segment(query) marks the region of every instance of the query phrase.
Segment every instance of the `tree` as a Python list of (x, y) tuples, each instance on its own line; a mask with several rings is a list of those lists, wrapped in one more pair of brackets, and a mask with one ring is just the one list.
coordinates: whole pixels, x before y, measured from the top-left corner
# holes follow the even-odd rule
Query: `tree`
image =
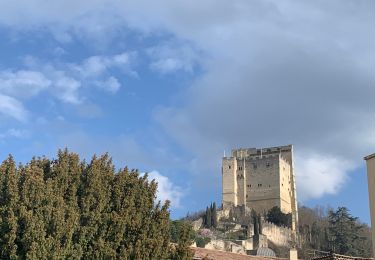
[(340, 207), (335, 211), (330, 211), (328, 216), (329, 222), (329, 233), (331, 244), (331, 249), (335, 252), (342, 254), (357, 256), (365, 254), (363, 246), (362, 245), (365, 239), (365, 238), (361, 236), (361, 230), (365, 227), (358, 223), (358, 218), (351, 216), (348, 209), (344, 207)]
[(190, 248), (194, 238), (194, 232), (192, 228), (192, 226), (187, 223), (182, 221), (181, 223), (180, 221), (179, 236), (178, 243), (175, 249), (172, 259), (179, 260), (185, 260), (192, 259), (193, 253), (193, 252)]
[(279, 207), (275, 206), (268, 211), (267, 216), (267, 221), (268, 221), (275, 224), (275, 225), (282, 226), (291, 227), (291, 223), (292, 219), (291, 213), (287, 214), (283, 213)]
[(259, 226), (259, 222), (258, 215), (255, 210), (252, 209), (251, 211), (251, 215), (254, 228), (254, 235), (257, 236), (260, 234)]
[(28, 258), (33, 259), (60, 259), (64, 258), (75, 259), (88, 258), (111, 259), (115, 258), (124, 259), (163, 259), (189, 255), (190, 237), (188, 227), (182, 228), (176, 250), (172, 250), (170, 246), (170, 235), (169, 200), (164, 203), (155, 201), (157, 188), (157, 183), (153, 180), (149, 182), (147, 174), (142, 176), (135, 170), (130, 171), (126, 168), (116, 171), (111, 159), (107, 154), (98, 157), (94, 156), (88, 164), (84, 161), (80, 161), (79, 156), (65, 149), (58, 152), (57, 159), (51, 160), (44, 158), (34, 158), (24, 165), (17, 166), (11, 156), (0, 165), (0, 251), (2, 259)]
[(211, 222), (213, 227), (216, 228), (217, 226), (217, 211), (216, 204), (214, 201), (212, 205), (211, 220), (212, 218)]
[(206, 222), (205, 220), (205, 225), (207, 228), (211, 228), (212, 226), (211, 210), (209, 207), (207, 207), (206, 212), (205, 218)]
[(0, 215), (1, 219), (0, 240), (0, 245), (2, 258), (7, 258), (12, 259), (16, 258), (18, 248), (16, 243), (18, 228), (18, 204), (19, 200), (17, 182), (18, 182), (16, 166), (12, 156), (9, 156), (7, 160), (2, 163), (0, 167), (0, 186), (1, 190), (0, 197)]

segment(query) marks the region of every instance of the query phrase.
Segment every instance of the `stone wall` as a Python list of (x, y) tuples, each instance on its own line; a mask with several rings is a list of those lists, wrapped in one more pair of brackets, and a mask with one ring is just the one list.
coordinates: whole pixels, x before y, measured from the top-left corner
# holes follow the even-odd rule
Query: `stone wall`
[(292, 230), (289, 228), (276, 226), (275, 224), (268, 222), (264, 222), (262, 228), (262, 234), (267, 236), (268, 240), (279, 246), (289, 246), (292, 238)]
[(205, 249), (210, 249), (223, 251), (232, 252), (240, 254), (246, 254), (246, 253), (243, 246), (236, 243), (230, 241), (218, 240), (212, 240), (207, 244), (205, 245)]

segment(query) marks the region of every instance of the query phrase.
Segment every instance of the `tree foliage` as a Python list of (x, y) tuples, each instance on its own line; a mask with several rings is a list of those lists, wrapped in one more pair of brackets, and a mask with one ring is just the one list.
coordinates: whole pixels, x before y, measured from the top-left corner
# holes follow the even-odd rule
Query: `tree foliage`
[(359, 222), (357, 218), (351, 216), (348, 209), (344, 207), (340, 207), (335, 210), (333, 209), (327, 209), (318, 206), (313, 209), (302, 207), (299, 208), (299, 237), (302, 248), (300, 256), (309, 257), (304, 255), (307, 249), (314, 249), (324, 251), (330, 251), (341, 254), (355, 256), (371, 257), (372, 253), (371, 235), (370, 228), (366, 225)]
[(280, 226), (291, 227), (292, 221), (292, 215), (291, 213), (287, 214), (283, 213), (279, 207), (275, 206), (269, 210), (266, 217), (267, 221), (268, 221), (275, 224), (276, 225)]
[(212, 203), (211, 203), (210, 207), (207, 207), (205, 213), (203, 217), (203, 223), (206, 228), (216, 228), (217, 226), (217, 212), (216, 203), (214, 202)]
[(34, 158), (26, 164), (17, 166), (10, 155), (0, 166), (0, 246), (2, 259), (60, 259), (64, 258), (77, 259), (111, 259), (115, 258), (128, 259), (184, 259), (183, 257), (190, 254), (187, 246), (190, 240), (185, 238), (187, 230), (182, 232), (183, 243), (174, 250), (170, 245), (169, 201), (163, 204), (155, 202), (157, 187), (156, 181), (148, 181), (147, 175), (142, 176), (135, 170), (130, 171), (126, 168), (116, 171), (110, 157), (106, 154), (100, 157), (94, 156), (89, 163), (80, 160), (78, 155), (64, 150), (60, 150), (55, 161), (44, 158)]
[(337, 253), (356, 256), (361, 255), (368, 253), (364, 247), (364, 243), (366, 238), (361, 235), (361, 230), (365, 227), (358, 223), (358, 218), (354, 217), (350, 214), (348, 209), (344, 207), (340, 207), (335, 211), (331, 210), (328, 215), (329, 226), (328, 230), (329, 232), (331, 249)]

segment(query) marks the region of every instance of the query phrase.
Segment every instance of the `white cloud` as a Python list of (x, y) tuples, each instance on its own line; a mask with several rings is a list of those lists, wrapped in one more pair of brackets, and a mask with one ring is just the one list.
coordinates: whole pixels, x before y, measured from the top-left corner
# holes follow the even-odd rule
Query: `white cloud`
[(133, 75), (137, 73), (131, 69), (131, 60), (136, 58), (136, 52), (124, 52), (119, 54), (110, 56), (92, 56), (86, 59), (80, 64), (74, 64), (70, 66), (79, 73), (85, 78), (96, 78), (106, 73), (109, 69), (114, 68), (120, 69), (122, 72), (127, 73)]
[(15, 99), (15, 98), (0, 94), (0, 114), (14, 118), (20, 121), (26, 121), (27, 117), (28, 117), (28, 113), (23, 106), (22, 103)]
[(21, 129), (18, 129), (13, 128), (9, 129), (5, 132), (0, 134), (0, 138), (2, 139), (10, 137), (19, 138), (19, 139), (26, 138), (29, 136), (29, 131)]
[(96, 83), (98, 87), (103, 89), (111, 93), (115, 93), (120, 89), (121, 85), (117, 78), (111, 76), (104, 81), (100, 81), (96, 82)]
[(77, 104), (81, 103), (81, 101), (78, 95), (78, 91), (81, 86), (81, 82), (76, 80), (73, 78), (65, 76), (64, 73), (58, 73), (57, 72), (58, 76), (55, 80), (54, 84), (56, 87), (56, 97), (61, 100), (68, 103)]
[(121, 85), (117, 78), (111, 75), (111, 69), (116, 69), (123, 73), (133, 76), (137, 76), (137, 73), (131, 69), (131, 60), (135, 58), (136, 52), (124, 52), (119, 54), (110, 56), (91, 56), (79, 64), (53, 63), (44, 63), (37, 59), (31, 56), (24, 57), (24, 65), (29, 69), (13, 70), (6, 70), (0, 71), (0, 92), (3, 104), (0, 105), (5, 110), (0, 113), (10, 115), (19, 120), (25, 120), (27, 112), (20, 99), (30, 99), (37, 96), (42, 92), (47, 92), (59, 100), (63, 102), (77, 105), (82, 103), (85, 98), (82, 94), (83, 87), (94, 86), (111, 93), (115, 93), (120, 89)]
[(150, 57), (152, 61), (150, 65), (151, 69), (152, 69), (161, 73), (164, 74), (172, 73), (178, 71), (182, 71), (190, 73), (193, 73), (195, 67), (200, 63), (201, 59), (197, 51), (187, 44), (178, 42), (168, 42), (148, 49), (147, 52)]
[(337, 194), (349, 178), (348, 173), (355, 168), (353, 163), (344, 158), (339, 158), (328, 155), (312, 154), (302, 154), (296, 156), (296, 166), (295, 173), (296, 171), (297, 196), (300, 201), (305, 201), (312, 198), (319, 198), (326, 194)]
[(184, 194), (181, 188), (173, 184), (169, 178), (160, 174), (158, 171), (151, 171), (148, 175), (150, 180), (155, 179), (158, 184), (157, 200), (159, 200), (163, 202), (167, 200), (171, 201), (171, 206), (175, 208), (177, 208), (181, 206), (180, 202)]
[[(343, 184), (342, 179), (352, 166), (340, 166), (336, 158), (355, 167), (362, 163), (362, 156), (373, 148), (375, 127), (372, 123), (375, 114), (373, 98), (375, 94), (373, 69), (375, 38), (371, 33), (375, 24), (374, 1), (282, 1), (272, 0), (236, 1), (214, 0), (200, 1), (199, 5), (192, 1), (186, 0), (181, 1), (167, 0), (161, 4), (143, 0), (135, 1), (53, 1), (41, 4), (41, 0), (0, 1), (0, 23), (25, 30), (29, 26), (58, 28), (62, 39), (69, 40), (71, 35), (75, 37), (82, 32), (104, 38), (111, 38), (111, 32), (124, 27), (157, 35), (171, 35), (175, 39), (188, 42), (207, 53), (209, 58), (204, 64), (202, 77), (196, 80), (189, 90), (181, 94), (185, 97), (184, 102), (160, 110), (168, 113), (157, 113), (157, 119), (180, 146), (192, 154), (196, 161), (205, 162), (214, 149), (228, 149), (238, 146), (263, 146), (293, 143), (296, 151), (309, 149), (311, 157), (298, 157), (307, 162), (299, 167), (307, 172), (313, 169), (331, 186), (316, 186), (317, 191), (310, 191), (304, 195), (301, 188), (299, 194), (306, 199), (338, 191)], [(194, 67), (195, 58), (186, 63), (184, 52), (170, 53), (168, 49), (159, 48), (161, 54), (154, 53), (151, 67), (166, 74), (177, 69), (188, 71)], [(77, 66), (87, 67), (87, 76), (103, 74), (111, 63), (106, 56), (99, 56)], [(314, 186), (315, 180), (308, 179), (304, 184)], [(329, 168), (333, 175), (323, 174)], [(213, 170), (217, 166), (211, 163), (208, 167)], [(321, 166), (317, 162), (327, 157)], [(215, 162), (212, 156), (210, 162)]]
[(11, 96), (19, 98), (29, 98), (36, 95), (40, 92), (46, 89), (51, 85), (51, 81), (46, 78), (43, 74), (37, 71), (23, 70), (13, 72), (8, 70), (6, 71), (0, 71), (0, 93)]

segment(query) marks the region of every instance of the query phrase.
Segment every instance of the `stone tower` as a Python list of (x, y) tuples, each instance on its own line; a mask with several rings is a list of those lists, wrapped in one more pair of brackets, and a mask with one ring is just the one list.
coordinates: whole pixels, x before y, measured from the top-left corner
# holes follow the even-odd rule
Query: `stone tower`
[(224, 208), (243, 205), (249, 208), (253, 209), (259, 213), (267, 211), (272, 207), (277, 206), (285, 213), (292, 213), (294, 230), (297, 220), (297, 208), (296, 191), (293, 161), (293, 145), (284, 146), (256, 149), (258, 148), (238, 149), (233, 149), (230, 157), (223, 157), (222, 162), (222, 204)]

